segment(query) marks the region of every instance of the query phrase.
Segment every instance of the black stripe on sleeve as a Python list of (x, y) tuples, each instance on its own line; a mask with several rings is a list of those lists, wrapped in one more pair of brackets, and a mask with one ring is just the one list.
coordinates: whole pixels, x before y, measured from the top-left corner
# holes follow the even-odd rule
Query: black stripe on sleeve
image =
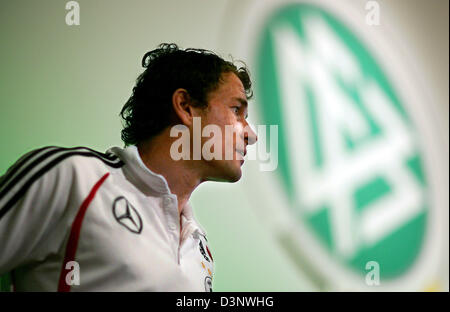
[(2, 207), (0, 207), (0, 220), (14, 205), (26, 192), (34, 182), (51, 169), (63, 160), (71, 156), (75, 156), (77, 155), (89, 157), (93, 157), (97, 158), (103, 162), (107, 165), (114, 168), (120, 168), (125, 164), (121, 161), (117, 162), (118, 163), (111, 162), (100, 156), (91, 152), (83, 152), (77, 151), (63, 154), (53, 160), (37, 172), (30, 178), (26, 182), (18, 192)]
[[(26, 167), (24, 166), (25, 162), (21, 162), (23, 165), (14, 168), (14, 173), (21, 169), (23, 170), (17, 175), (13, 178), (13, 174), (8, 174), (8, 177), (1, 181), (0, 188), (0, 200), (4, 197), (7, 192), (18, 183), (30, 171), (40, 164), (46, 159), (51, 156), (59, 152), (67, 151), (67, 152), (81, 149), (85, 149), (98, 156), (99, 159), (103, 159), (107, 161), (117, 161), (118, 157), (112, 154), (108, 155), (101, 153), (85, 147), (75, 147), (73, 148), (58, 148), (44, 153), (37, 158), (32, 162), (28, 163)], [(33, 155), (37, 154), (33, 151)], [(27, 160), (31, 158), (31, 157), (27, 157)], [(38, 150), (39, 151), (45, 149), (45, 148)]]
[(52, 148), (55, 146), (48, 146), (46, 147), (40, 148), (32, 151), (25, 154), (23, 158), (18, 160), (15, 164), (13, 164), (11, 168), (7, 171), (0, 181), (0, 191), (9, 179), (10, 180), (15, 173), (19, 170), (33, 157), (40, 152), (46, 149)]

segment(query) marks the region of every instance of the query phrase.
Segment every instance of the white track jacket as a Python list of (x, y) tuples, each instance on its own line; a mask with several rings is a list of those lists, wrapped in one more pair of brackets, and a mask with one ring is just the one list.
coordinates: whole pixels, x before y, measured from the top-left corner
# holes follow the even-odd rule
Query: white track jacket
[(180, 220), (176, 195), (171, 193), (164, 177), (150, 171), (143, 163), (135, 146), (125, 148), (113, 147), (103, 154), (84, 147), (72, 148), (46, 147), (35, 150), (23, 156), (0, 179), (0, 274), (11, 272), (15, 291), (212, 291), (213, 260), (207, 242), (205, 233), (196, 221), (189, 203), (183, 208)]

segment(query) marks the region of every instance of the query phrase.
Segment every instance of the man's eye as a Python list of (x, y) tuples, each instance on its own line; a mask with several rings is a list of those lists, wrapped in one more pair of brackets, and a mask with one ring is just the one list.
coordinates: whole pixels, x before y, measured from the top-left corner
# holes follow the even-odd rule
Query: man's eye
[(237, 113), (239, 112), (239, 107), (235, 106), (233, 107), (232, 108), (235, 113)]

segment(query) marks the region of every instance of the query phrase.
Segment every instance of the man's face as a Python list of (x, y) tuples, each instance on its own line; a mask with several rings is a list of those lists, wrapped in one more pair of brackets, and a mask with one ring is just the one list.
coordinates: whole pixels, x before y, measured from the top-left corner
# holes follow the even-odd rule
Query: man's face
[[(241, 167), (244, 162), (243, 157), (243, 153), (245, 156), (247, 145), (255, 143), (257, 139), (256, 135), (251, 129), (246, 121), (247, 115), (247, 101), (245, 91), (242, 83), (238, 77), (233, 73), (224, 73), (218, 88), (214, 91), (208, 94), (208, 107), (201, 111), (201, 119), (202, 129), (208, 125), (216, 125), (221, 131), (222, 136), (213, 138), (215, 145), (222, 145), (222, 155), (221, 159), (203, 160), (206, 178), (208, 180), (235, 182), (239, 180), (242, 174)], [(202, 146), (214, 136), (209, 137), (202, 137)], [(230, 130), (234, 130), (234, 136)], [(211, 151), (215, 150), (213, 145)]]

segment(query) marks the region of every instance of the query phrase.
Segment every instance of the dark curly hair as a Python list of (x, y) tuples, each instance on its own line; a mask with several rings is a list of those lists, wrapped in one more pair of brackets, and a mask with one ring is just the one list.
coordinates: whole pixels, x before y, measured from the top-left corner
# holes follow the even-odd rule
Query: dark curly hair
[(156, 49), (146, 53), (142, 60), (142, 66), (147, 69), (138, 77), (131, 96), (121, 110), (120, 115), (124, 121), (124, 128), (121, 133), (121, 137), (126, 146), (131, 145), (136, 145), (158, 134), (171, 123), (173, 119), (172, 96), (175, 90), (179, 88), (186, 89), (194, 107), (208, 107), (207, 98), (209, 93), (216, 90), (221, 82), (222, 74), (231, 72), (237, 75), (243, 84), (247, 98), (252, 98), (251, 82), (248, 70), (242, 61), (243, 66), (239, 68), (231, 62), (223, 59), (213, 52), (202, 49), (181, 49), (175, 44), (162, 43)]

